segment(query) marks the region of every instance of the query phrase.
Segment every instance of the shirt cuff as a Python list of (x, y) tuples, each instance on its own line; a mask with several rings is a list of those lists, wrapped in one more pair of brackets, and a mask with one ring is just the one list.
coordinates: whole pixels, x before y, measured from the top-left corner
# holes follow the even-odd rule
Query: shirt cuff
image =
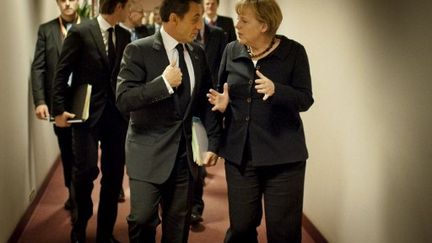
[(162, 74), (162, 77), (164, 81), (166, 86), (169, 93), (169, 94), (173, 94), (174, 92), (173, 88), (171, 87), (169, 83)]

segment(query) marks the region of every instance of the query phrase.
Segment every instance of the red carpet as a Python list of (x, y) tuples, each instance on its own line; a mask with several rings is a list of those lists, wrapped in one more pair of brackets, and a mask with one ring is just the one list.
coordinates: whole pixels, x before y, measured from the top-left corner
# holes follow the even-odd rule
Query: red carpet
[[(64, 186), (63, 181), (61, 163), (55, 167), (54, 175), (51, 179), (39, 203), (36, 207), (18, 242), (23, 243), (58, 243), (69, 242), (69, 235), (71, 227), (69, 213), (63, 209), (63, 204), (67, 197), (67, 192)], [(207, 169), (208, 173), (204, 194), (205, 207), (203, 216), (204, 222), (198, 227), (192, 228), (190, 233), (189, 240), (190, 243), (199, 242), (214, 243), (223, 242), (224, 235), (229, 225), (226, 194), (226, 188), (223, 163), (219, 163), (218, 165)], [(126, 197), (126, 202), (119, 204), (119, 212), (116, 226), (114, 234), (116, 238), (122, 242), (128, 242), (126, 217), (129, 212), (129, 191), (127, 178), (125, 175), (124, 186)], [(98, 200), (97, 196), (99, 193), (99, 181), (96, 181), (93, 193), (94, 210), (94, 214), (89, 223), (87, 231), (87, 238), (90, 243), (95, 242), (95, 218)], [(259, 239), (262, 243), (266, 242), (264, 223), (259, 229)], [(315, 243), (313, 239), (303, 230), (303, 243)], [(160, 228), (157, 235), (160, 242)]]

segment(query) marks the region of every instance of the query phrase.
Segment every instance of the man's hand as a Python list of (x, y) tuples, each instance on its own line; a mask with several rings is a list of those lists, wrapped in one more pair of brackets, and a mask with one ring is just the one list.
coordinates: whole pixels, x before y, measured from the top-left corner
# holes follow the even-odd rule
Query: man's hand
[(208, 151), (205, 153), (205, 157), (203, 163), (204, 166), (208, 167), (216, 165), (218, 158), (217, 154), (213, 153), (215, 152)]
[(176, 67), (177, 60), (174, 60), (166, 67), (162, 75), (172, 88), (176, 88), (181, 85), (182, 81), (182, 74), (180, 68)]
[(36, 107), (35, 112), (37, 118), (43, 120), (47, 120), (49, 117), (49, 113), (48, 108), (46, 104), (41, 104)]
[(70, 113), (65, 111), (60, 115), (55, 116), (55, 125), (58, 127), (69, 127), (71, 124), (67, 122), (67, 120), (75, 117), (75, 114)]

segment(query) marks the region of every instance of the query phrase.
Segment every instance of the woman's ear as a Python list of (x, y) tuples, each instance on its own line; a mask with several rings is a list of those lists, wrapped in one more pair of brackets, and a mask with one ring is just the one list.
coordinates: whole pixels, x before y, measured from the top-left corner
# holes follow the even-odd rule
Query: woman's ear
[(268, 31), (268, 25), (266, 23), (262, 23), (261, 30), (262, 33), (264, 33)]

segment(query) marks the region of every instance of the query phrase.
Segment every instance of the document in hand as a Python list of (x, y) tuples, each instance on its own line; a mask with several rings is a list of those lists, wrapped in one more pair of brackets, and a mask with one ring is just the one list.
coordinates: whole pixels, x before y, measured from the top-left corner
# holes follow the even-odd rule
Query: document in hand
[(194, 117), (193, 119), (192, 126), (192, 145), (193, 157), (194, 161), (197, 165), (202, 166), (203, 164), (204, 156), (208, 149), (208, 140), (207, 135), (205, 129), (203, 125), (199, 119)]
[(70, 123), (79, 123), (84, 122), (88, 119), (89, 115), (90, 101), (92, 86), (93, 85), (87, 84), (82, 84), (75, 88), (73, 92), (72, 99), (72, 103), (70, 112), (76, 115), (75, 116), (75, 117), (68, 120), (67, 122)]

